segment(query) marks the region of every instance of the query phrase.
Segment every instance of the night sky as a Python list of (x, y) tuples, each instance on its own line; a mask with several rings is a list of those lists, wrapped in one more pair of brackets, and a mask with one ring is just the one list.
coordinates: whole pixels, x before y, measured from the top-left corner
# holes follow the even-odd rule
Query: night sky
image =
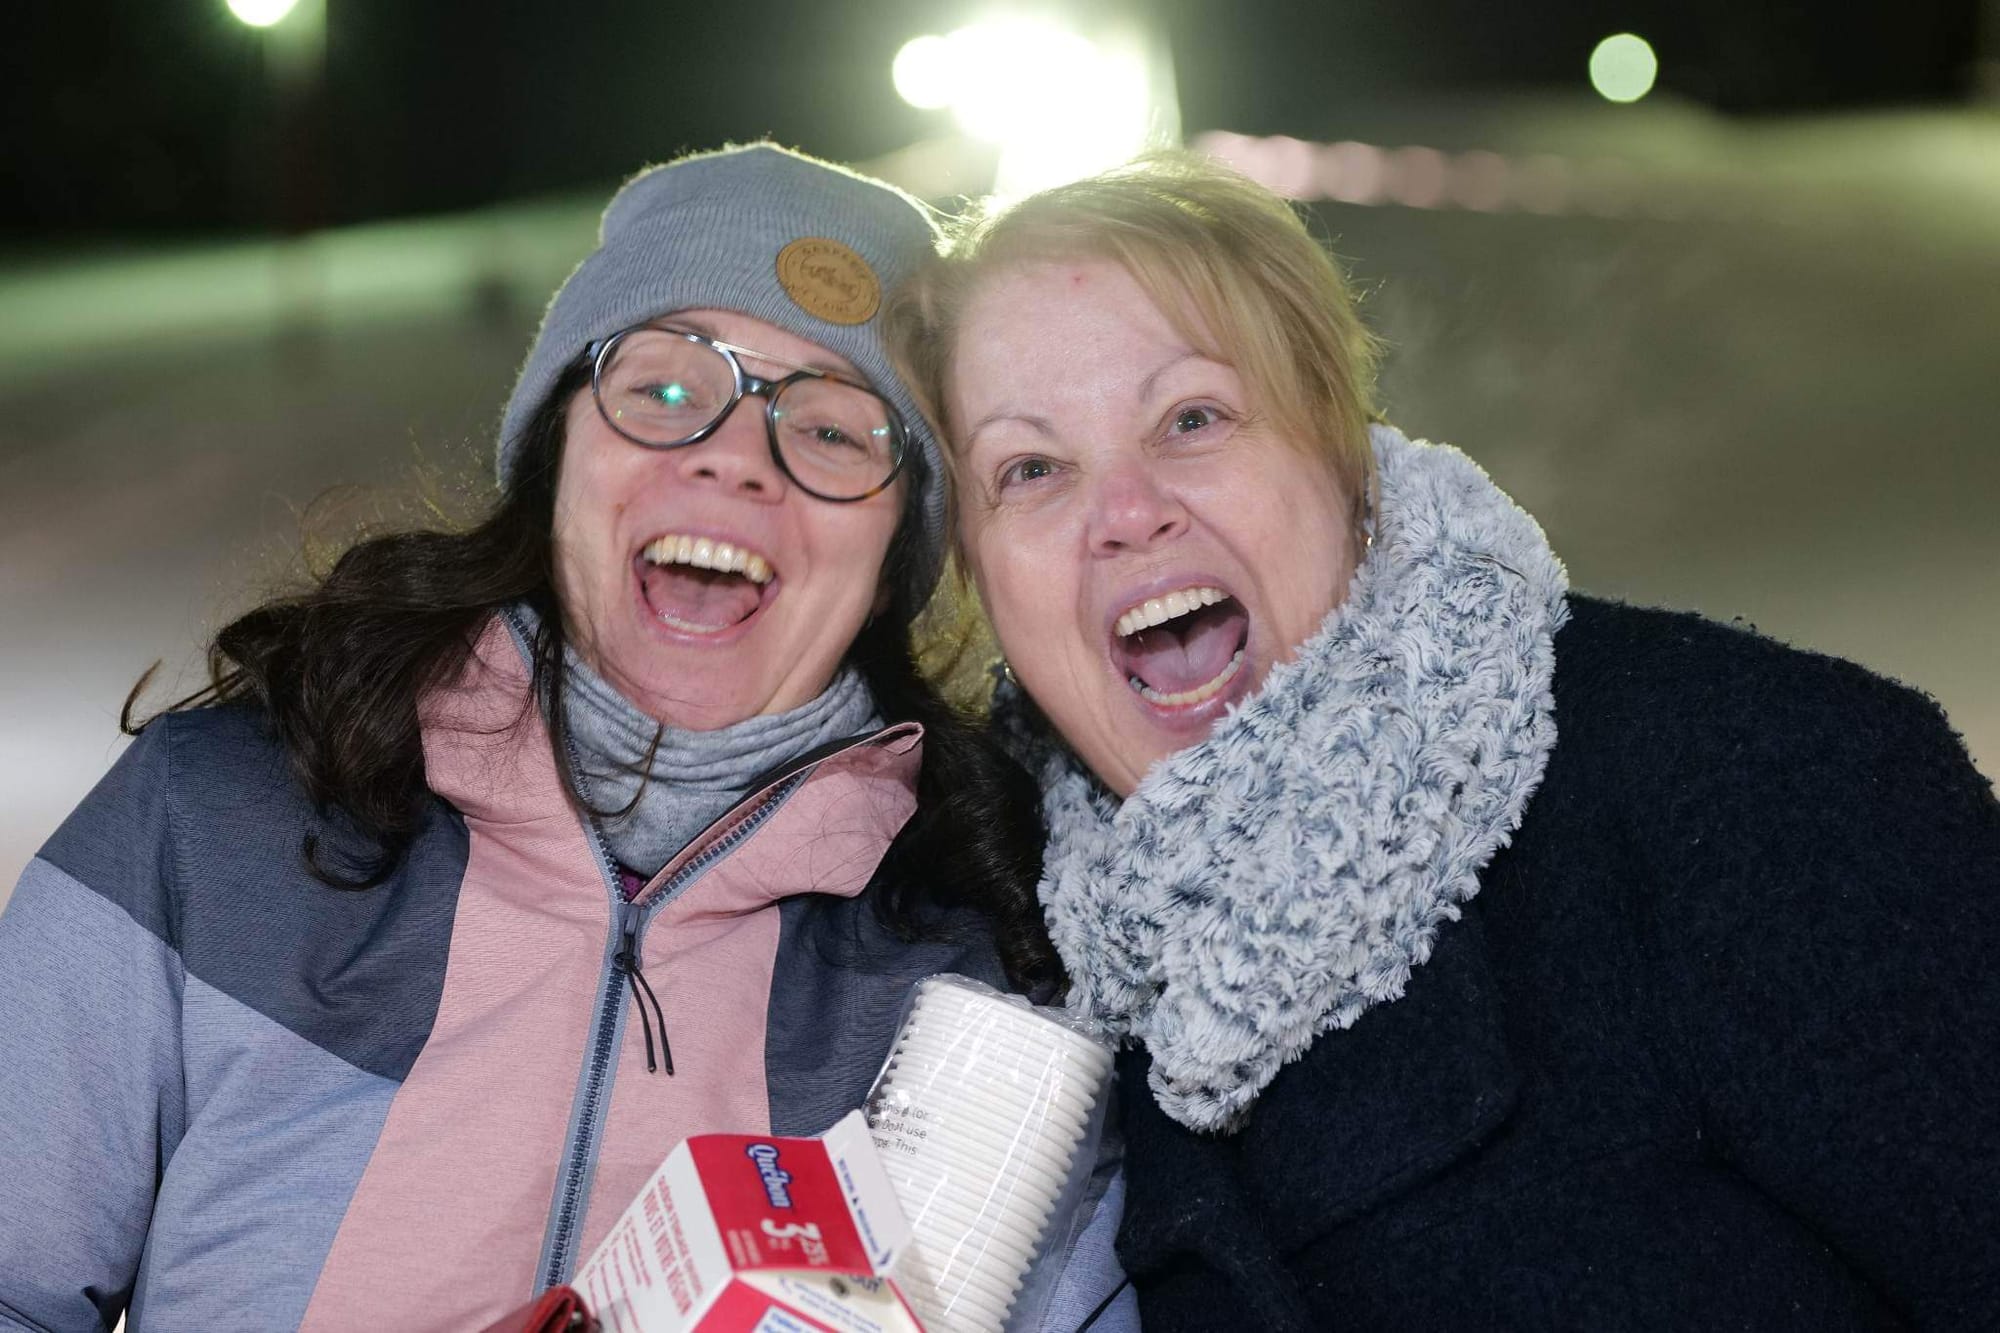
[[(260, 65), (262, 36), (231, 19), (220, 0), (104, 0), (14, 7), (1, 56), (0, 244), (32, 251), (123, 236), (257, 231), (456, 209), (537, 193), (604, 184), (679, 150), (765, 134), (836, 159), (864, 160), (947, 128), (942, 115), (906, 108), (889, 87), (888, 62), (908, 35), (946, 30), (992, 7), (939, 0), (871, 0), (865, 4), (763, 0), (755, 6), (603, 0), (587, 5), (498, 0), (328, 0), (327, 85), (316, 105), (279, 108)], [(1126, 8), (1169, 36), (1187, 128), (1335, 135), (1382, 99), (1576, 87), (1591, 44), (1620, 28), (1643, 32), (1661, 53), (1663, 89), (1739, 113), (1764, 115), (1956, 97), (1968, 86), (1978, 0), (1867, 1), (1846, 5), (1720, 0), (1344, 0), (1324, 4), (1155, 0)], [(286, 180), (273, 169), (275, 138), (316, 146), (311, 167)]]

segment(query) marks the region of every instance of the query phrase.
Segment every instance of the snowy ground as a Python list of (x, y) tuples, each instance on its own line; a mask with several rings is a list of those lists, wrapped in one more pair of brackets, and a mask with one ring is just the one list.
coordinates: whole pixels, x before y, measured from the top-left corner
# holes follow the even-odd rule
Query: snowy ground
[[(1370, 316), (1391, 343), (1386, 402), (1407, 431), (1460, 444), (1542, 520), (1580, 589), (1744, 618), (1787, 640), (1850, 656), (1925, 688), (1942, 700), (1989, 774), (2000, 770), (2000, 456), (1992, 423), (2000, 418), (2000, 119), (1968, 113), (1703, 132), (1663, 118), (1600, 131), (1511, 123), (1503, 133), (1554, 151), (1638, 153), (1680, 173), (1690, 216), (1672, 221), (1335, 206), (1323, 216), (1369, 291)], [(418, 461), (459, 474), (483, 470), (489, 431), (543, 297), (591, 238), (595, 204), (557, 201), (471, 217), (336, 233), (285, 251), (255, 244), (74, 259), (0, 271), (0, 878), (0, 902), (32, 851), (118, 752), (117, 709), (133, 679), (156, 657), (181, 674), (222, 617), (295, 568), (302, 506), (334, 485), (351, 485), (337, 512), (351, 516), (398, 489)]]

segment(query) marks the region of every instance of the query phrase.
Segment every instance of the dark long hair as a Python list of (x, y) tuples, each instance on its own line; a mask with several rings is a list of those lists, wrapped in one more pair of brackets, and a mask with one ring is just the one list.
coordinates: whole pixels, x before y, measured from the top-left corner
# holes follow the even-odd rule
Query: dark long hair
[[(168, 706), (175, 709), (243, 702), (262, 711), (307, 798), (353, 835), (330, 840), (308, 832), (301, 851), (313, 876), (336, 889), (364, 890), (380, 886), (403, 860), (436, 798), (426, 784), (417, 704), (427, 691), (457, 678), (494, 611), (518, 601), (538, 613), (529, 707), (539, 703), (548, 719), (560, 774), (578, 809), (589, 810), (565, 761), (564, 622), (555, 595), (553, 520), (567, 403), (588, 377), (580, 366), (566, 374), (531, 421), (512, 479), (483, 519), (462, 530), (423, 529), (369, 537), (354, 543), (312, 587), (265, 602), (224, 626), (207, 649), (208, 686)], [(899, 935), (923, 934), (940, 906), (972, 907), (988, 917), (1003, 965), (1018, 988), (1044, 991), (1062, 976), (1035, 896), (1042, 836), (1032, 781), (918, 674), (907, 627), (912, 613), (900, 567), (910, 556), (915, 508), (910, 504), (892, 546), (886, 578), (897, 603), (863, 629), (849, 653), (886, 721), (919, 721), (926, 730), (916, 813), (898, 836), (872, 894), (876, 912)], [(143, 677), (127, 698), (120, 725), (135, 735), (134, 708), (148, 681)]]

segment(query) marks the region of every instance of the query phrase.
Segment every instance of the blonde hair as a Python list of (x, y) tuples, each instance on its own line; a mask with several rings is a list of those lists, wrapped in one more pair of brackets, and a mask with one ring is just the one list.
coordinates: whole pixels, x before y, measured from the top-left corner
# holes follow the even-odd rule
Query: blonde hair
[[(1358, 316), (1346, 276), (1289, 203), (1225, 166), (1190, 152), (1151, 154), (1119, 169), (1041, 192), (1009, 205), (974, 212), (946, 226), (946, 250), (912, 274), (891, 296), (885, 318), (889, 356), (936, 430), (948, 477), (948, 524), (956, 535), (961, 478), (948, 401), (959, 323), (981, 284), (1009, 267), (1086, 258), (1122, 265), (1194, 349), (1240, 373), (1257, 406), (1288, 440), (1325, 461), (1353, 505), (1357, 545), (1374, 498), (1374, 463), (1368, 438), (1379, 349)], [(962, 565), (955, 534), (946, 580), (917, 629), (923, 671), (959, 702), (978, 704), (987, 687), (980, 668), (993, 657), (990, 633)]]
[(948, 403), (958, 326), (973, 296), (991, 275), (1011, 267), (1048, 261), (1099, 259), (1121, 264), (1196, 351), (1241, 373), (1258, 406), (1290, 441), (1323, 457), (1364, 518), (1373, 488), (1373, 455), (1368, 441), (1378, 356), (1376, 341), (1360, 322), (1345, 274), (1288, 202), (1212, 159), (1185, 152), (1155, 153), (1113, 171), (1037, 193), (1011, 205), (974, 213), (947, 227), (947, 250), (908, 278), (889, 301), (886, 332), (891, 358), (938, 433), (948, 473), (957, 467)]

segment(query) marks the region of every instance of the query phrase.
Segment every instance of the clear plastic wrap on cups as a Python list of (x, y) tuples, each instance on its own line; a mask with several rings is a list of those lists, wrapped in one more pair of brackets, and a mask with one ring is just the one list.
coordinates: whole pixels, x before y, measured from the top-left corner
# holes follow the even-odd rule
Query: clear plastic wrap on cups
[(1111, 1079), (1112, 1048), (1095, 1023), (1000, 992), (965, 977), (939, 974), (914, 986), (895, 1045), (868, 1098), (867, 1116), (886, 1170), (915, 1233), (897, 1276), (930, 1333), (993, 1333), (1033, 1326), (1054, 1282), (1053, 1252), (1066, 1242), (1096, 1160)]

